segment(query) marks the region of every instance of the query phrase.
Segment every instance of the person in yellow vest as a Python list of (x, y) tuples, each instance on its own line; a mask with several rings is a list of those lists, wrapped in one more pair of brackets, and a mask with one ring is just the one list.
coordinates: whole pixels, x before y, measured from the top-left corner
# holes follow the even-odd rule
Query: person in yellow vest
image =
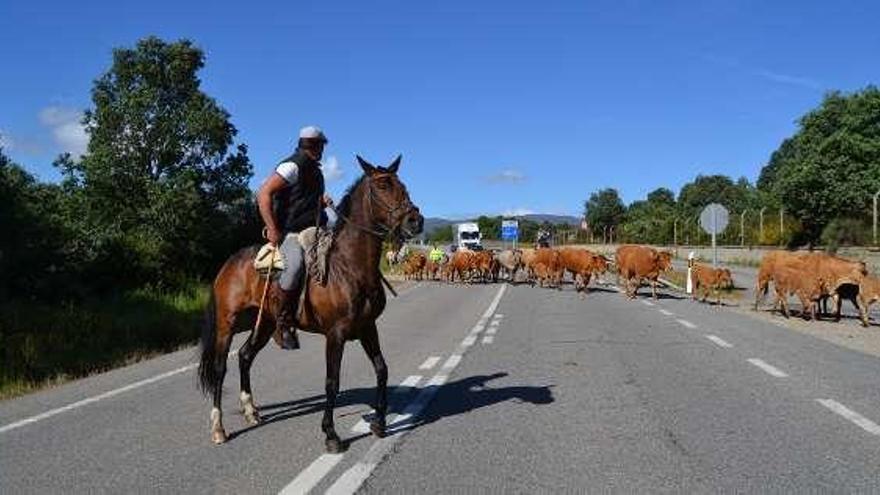
[(437, 245), (434, 244), (429, 254), (429, 258), (433, 263), (437, 264), (441, 263), (445, 254), (443, 250), (439, 249)]

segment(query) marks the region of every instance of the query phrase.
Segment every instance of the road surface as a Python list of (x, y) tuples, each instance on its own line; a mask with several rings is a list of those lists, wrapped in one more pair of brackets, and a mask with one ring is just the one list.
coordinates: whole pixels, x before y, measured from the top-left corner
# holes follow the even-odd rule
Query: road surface
[(421, 493), (488, 492), (523, 493), (571, 491), (622, 492), (816, 491), (867, 492), (880, 490), (880, 391), (880, 359), (725, 309), (695, 303), (668, 293), (658, 301), (628, 300), (611, 288), (595, 290), (583, 299), (569, 287), (561, 291), (499, 284), (456, 286), (422, 281), (391, 301), (378, 326), (390, 371), (392, 428), (397, 433), (379, 441), (365, 433), (362, 417), (370, 414), (375, 377), (358, 344), (347, 345), (337, 419), (338, 432), (351, 440), (349, 451), (338, 455), (324, 454), (320, 423), (323, 401), (323, 338), (302, 334), (303, 349), (284, 353), (271, 343), (258, 357), (252, 373), (255, 396), (265, 422), (249, 429), (238, 411), (238, 374), (233, 362), (227, 375), (224, 409), (229, 442), (219, 447), (210, 443), (207, 402), (195, 388), (196, 349), (188, 349), (0, 404), (0, 493), (302, 493)]

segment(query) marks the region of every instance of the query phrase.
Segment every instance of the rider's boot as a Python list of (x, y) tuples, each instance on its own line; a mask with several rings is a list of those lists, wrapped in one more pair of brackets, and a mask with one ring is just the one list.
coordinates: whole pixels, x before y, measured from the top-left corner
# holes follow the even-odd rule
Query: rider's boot
[(295, 316), (299, 301), (299, 296), (298, 291), (294, 290), (287, 291), (279, 288), (278, 305), (279, 309), (276, 321), (276, 329), (273, 338), (280, 348), (287, 350), (295, 350), (300, 348), (300, 346), (295, 325)]

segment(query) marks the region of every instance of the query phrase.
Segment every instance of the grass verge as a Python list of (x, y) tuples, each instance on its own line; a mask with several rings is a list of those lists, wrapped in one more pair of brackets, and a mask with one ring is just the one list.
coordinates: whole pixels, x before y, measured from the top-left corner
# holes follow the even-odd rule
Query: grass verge
[(0, 400), (21, 395), (41, 388), (134, 362), (196, 342), (200, 331), (200, 324), (209, 291), (208, 285), (195, 284), (172, 294), (146, 288), (103, 300), (91, 300), (76, 304), (51, 305), (33, 301), (10, 301), (0, 303), (0, 355), (3, 364), (0, 370)]

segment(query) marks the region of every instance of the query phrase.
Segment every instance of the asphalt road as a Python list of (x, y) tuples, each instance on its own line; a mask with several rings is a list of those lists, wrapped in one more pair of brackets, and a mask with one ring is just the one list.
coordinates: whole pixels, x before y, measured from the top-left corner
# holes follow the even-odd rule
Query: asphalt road
[(423, 282), (391, 301), (379, 326), (392, 384), (407, 384), (394, 390), (391, 403), (393, 436), (378, 440), (362, 432), (362, 416), (369, 414), (375, 378), (361, 348), (355, 344), (346, 347), (340, 404), (336, 414), (338, 432), (352, 441), (348, 453), (325, 455), (320, 425), (323, 399), (323, 340), (303, 334), (303, 350), (285, 353), (269, 345), (257, 359), (253, 372), (254, 393), (265, 422), (249, 429), (238, 411), (238, 367), (231, 365), (226, 382), (225, 422), (232, 439), (221, 447), (210, 444), (207, 402), (195, 388), (195, 349), (186, 350), (0, 404), (0, 493), (204, 493), (294, 493), (303, 491), (341, 493), (557, 492), (562, 491), (625, 492), (813, 491), (868, 492), (880, 490), (876, 467), (880, 462), (880, 360), (725, 309), (694, 303), (670, 294), (658, 301), (629, 301), (612, 289), (596, 290), (583, 299), (568, 288), (562, 291), (503, 285), (452, 286)]

